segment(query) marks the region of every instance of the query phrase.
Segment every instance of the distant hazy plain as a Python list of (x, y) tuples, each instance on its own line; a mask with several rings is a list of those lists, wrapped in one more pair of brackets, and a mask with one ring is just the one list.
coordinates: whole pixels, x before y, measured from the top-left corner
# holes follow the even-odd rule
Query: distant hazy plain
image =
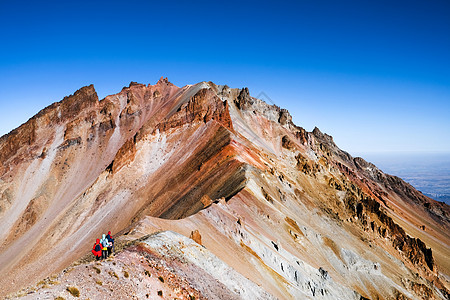
[(450, 153), (376, 153), (357, 154), (366, 160), (371, 162), (384, 172), (401, 178), (412, 185), (418, 190), (430, 197), (436, 200), (445, 202), (450, 205)]

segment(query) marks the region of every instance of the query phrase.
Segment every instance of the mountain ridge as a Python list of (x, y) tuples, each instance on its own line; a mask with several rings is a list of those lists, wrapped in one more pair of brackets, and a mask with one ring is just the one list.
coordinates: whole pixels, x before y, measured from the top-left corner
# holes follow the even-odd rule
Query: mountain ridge
[[(331, 137), (316, 128), (311, 133), (294, 124), (288, 111), (250, 96), (248, 89), (232, 89), (209, 82), (178, 88), (162, 77), (155, 85), (145, 85), (133, 82), (117, 94), (108, 96), (99, 101), (93, 85), (87, 86), (42, 110), (27, 122), (0, 139), (0, 188), (1, 198), (0, 223), (2, 228), (0, 250), (4, 262), (2, 270), (16, 279), (28, 266), (37, 265), (39, 257), (56, 261), (54, 266), (47, 271), (41, 267), (31, 272), (31, 278), (40, 278), (62, 269), (85, 253), (97, 231), (110, 228), (115, 232), (122, 232), (127, 228), (139, 228), (148, 217), (160, 217), (170, 220), (207, 218), (206, 212), (242, 202), (254, 203), (263, 211), (275, 211), (288, 229), (268, 245), (278, 251), (281, 244), (299, 241), (304, 234), (298, 224), (313, 226), (306, 216), (300, 223), (300, 207), (309, 208), (314, 219), (325, 218), (332, 228), (346, 228), (353, 236), (368, 240), (380, 251), (385, 251), (432, 283), (423, 283), (435, 297), (447, 293), (448, 283), (439, 273), (439, 268), (448, 275), (450, 267), (444, 262), (449, 253), (449, 207), (425, 196), (397, 177), (385, 174), (373, 165), (338, 148)], [(284, 270), (266, 262), (243, 236), (238, 246), (283, 278), (290, 278)], [(64, 252), (63, 241), (69, 237), (78, 241), (66, 258), (56, 258), (47, 244), (56, 245), (55, 254)], [(392, 295), (392, 290), (370, 291), (364, 284), (358, 287), (358, 294), (374, 297)], [(342, 262), (343, 250), (332, 240), (323, 238)], [(285, 294), (295, 297), (297, 289), (305, 293), (293, 276), (289, 281), (296, 291)], [(270, 218), (266, 221), (252, 221), (254, 228), (272, 226)], [(303, 252), (300, 245), (290, 247), (289, 258)], [(7, 291), (18, 290), (15, 286), (6, 287), (9, 279), (2, 279), (0, 284)], [(33, 253), (18, 249), (26, 242), (30, 242)], [(414, 293), (414, 286), (403, 283), (404, 293)], [(270, 288), (270, 292), (280, 297), (280, 286)], [(243, 214), (254, 216), (254, 212), (244, 210)], [(271, 281), (269, 274), (261, 283)], [(22, 281), (17, 287), (23, 287), (28, 282)], [(302, 243), (316, 243), (308, 239)], [(225, 259), (232, 266), (236, 262)], [(338, 269), (338, 262), (330, 264)]]

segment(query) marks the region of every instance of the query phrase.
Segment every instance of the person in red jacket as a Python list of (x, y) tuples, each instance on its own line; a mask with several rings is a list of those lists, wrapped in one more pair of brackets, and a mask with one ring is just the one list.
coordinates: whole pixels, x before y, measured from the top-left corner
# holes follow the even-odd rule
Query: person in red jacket
[(92, 252), (96, 258), (96, 260), (100, 260), (102, 256), (102, 245), (100, 243), (100, 239), (97, 239), (96, 242), (93, 247)]

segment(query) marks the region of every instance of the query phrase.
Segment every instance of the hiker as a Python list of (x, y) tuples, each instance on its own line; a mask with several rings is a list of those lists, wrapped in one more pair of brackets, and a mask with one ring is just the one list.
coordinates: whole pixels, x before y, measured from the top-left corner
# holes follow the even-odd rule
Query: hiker
[(106, 236), (107, 235), (103, 234), (101, 239), (100, 242), (102, 246), (102, 258), (105, 259), (106, 259), (108, 255), (108, 251), (107, 248), (109, 244), (109, 242), (106, 238)]
[(96, 258), (97, 261), (101, 259), (102, 255), (102, 245), (100, 243), (100, 239), (96, 239), (96, 242), (93, 247), (92, 252)]
[(108, 233), (106, 237), (107, 241), (108, 239), (109, 244), (107, 248), (108, 254), (109, 257), (112, 253), (113, 248), (114, 244), (114, 240), (111, 235), (111, 231), (108, 231)]

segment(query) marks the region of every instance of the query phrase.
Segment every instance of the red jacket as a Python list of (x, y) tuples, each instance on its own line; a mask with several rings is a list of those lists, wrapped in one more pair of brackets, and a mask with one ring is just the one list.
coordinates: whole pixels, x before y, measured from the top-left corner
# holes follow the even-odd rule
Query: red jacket
[[(102, 250), (101, 252), (102, 246), (100, 243), (100, 240), (98, 239), (97, 238), (96, 242), (93, 247), (92, 252), (94, 255), (95, 256), (102, 256)], [(96, 249), (97, 247), (97, 251)]]

